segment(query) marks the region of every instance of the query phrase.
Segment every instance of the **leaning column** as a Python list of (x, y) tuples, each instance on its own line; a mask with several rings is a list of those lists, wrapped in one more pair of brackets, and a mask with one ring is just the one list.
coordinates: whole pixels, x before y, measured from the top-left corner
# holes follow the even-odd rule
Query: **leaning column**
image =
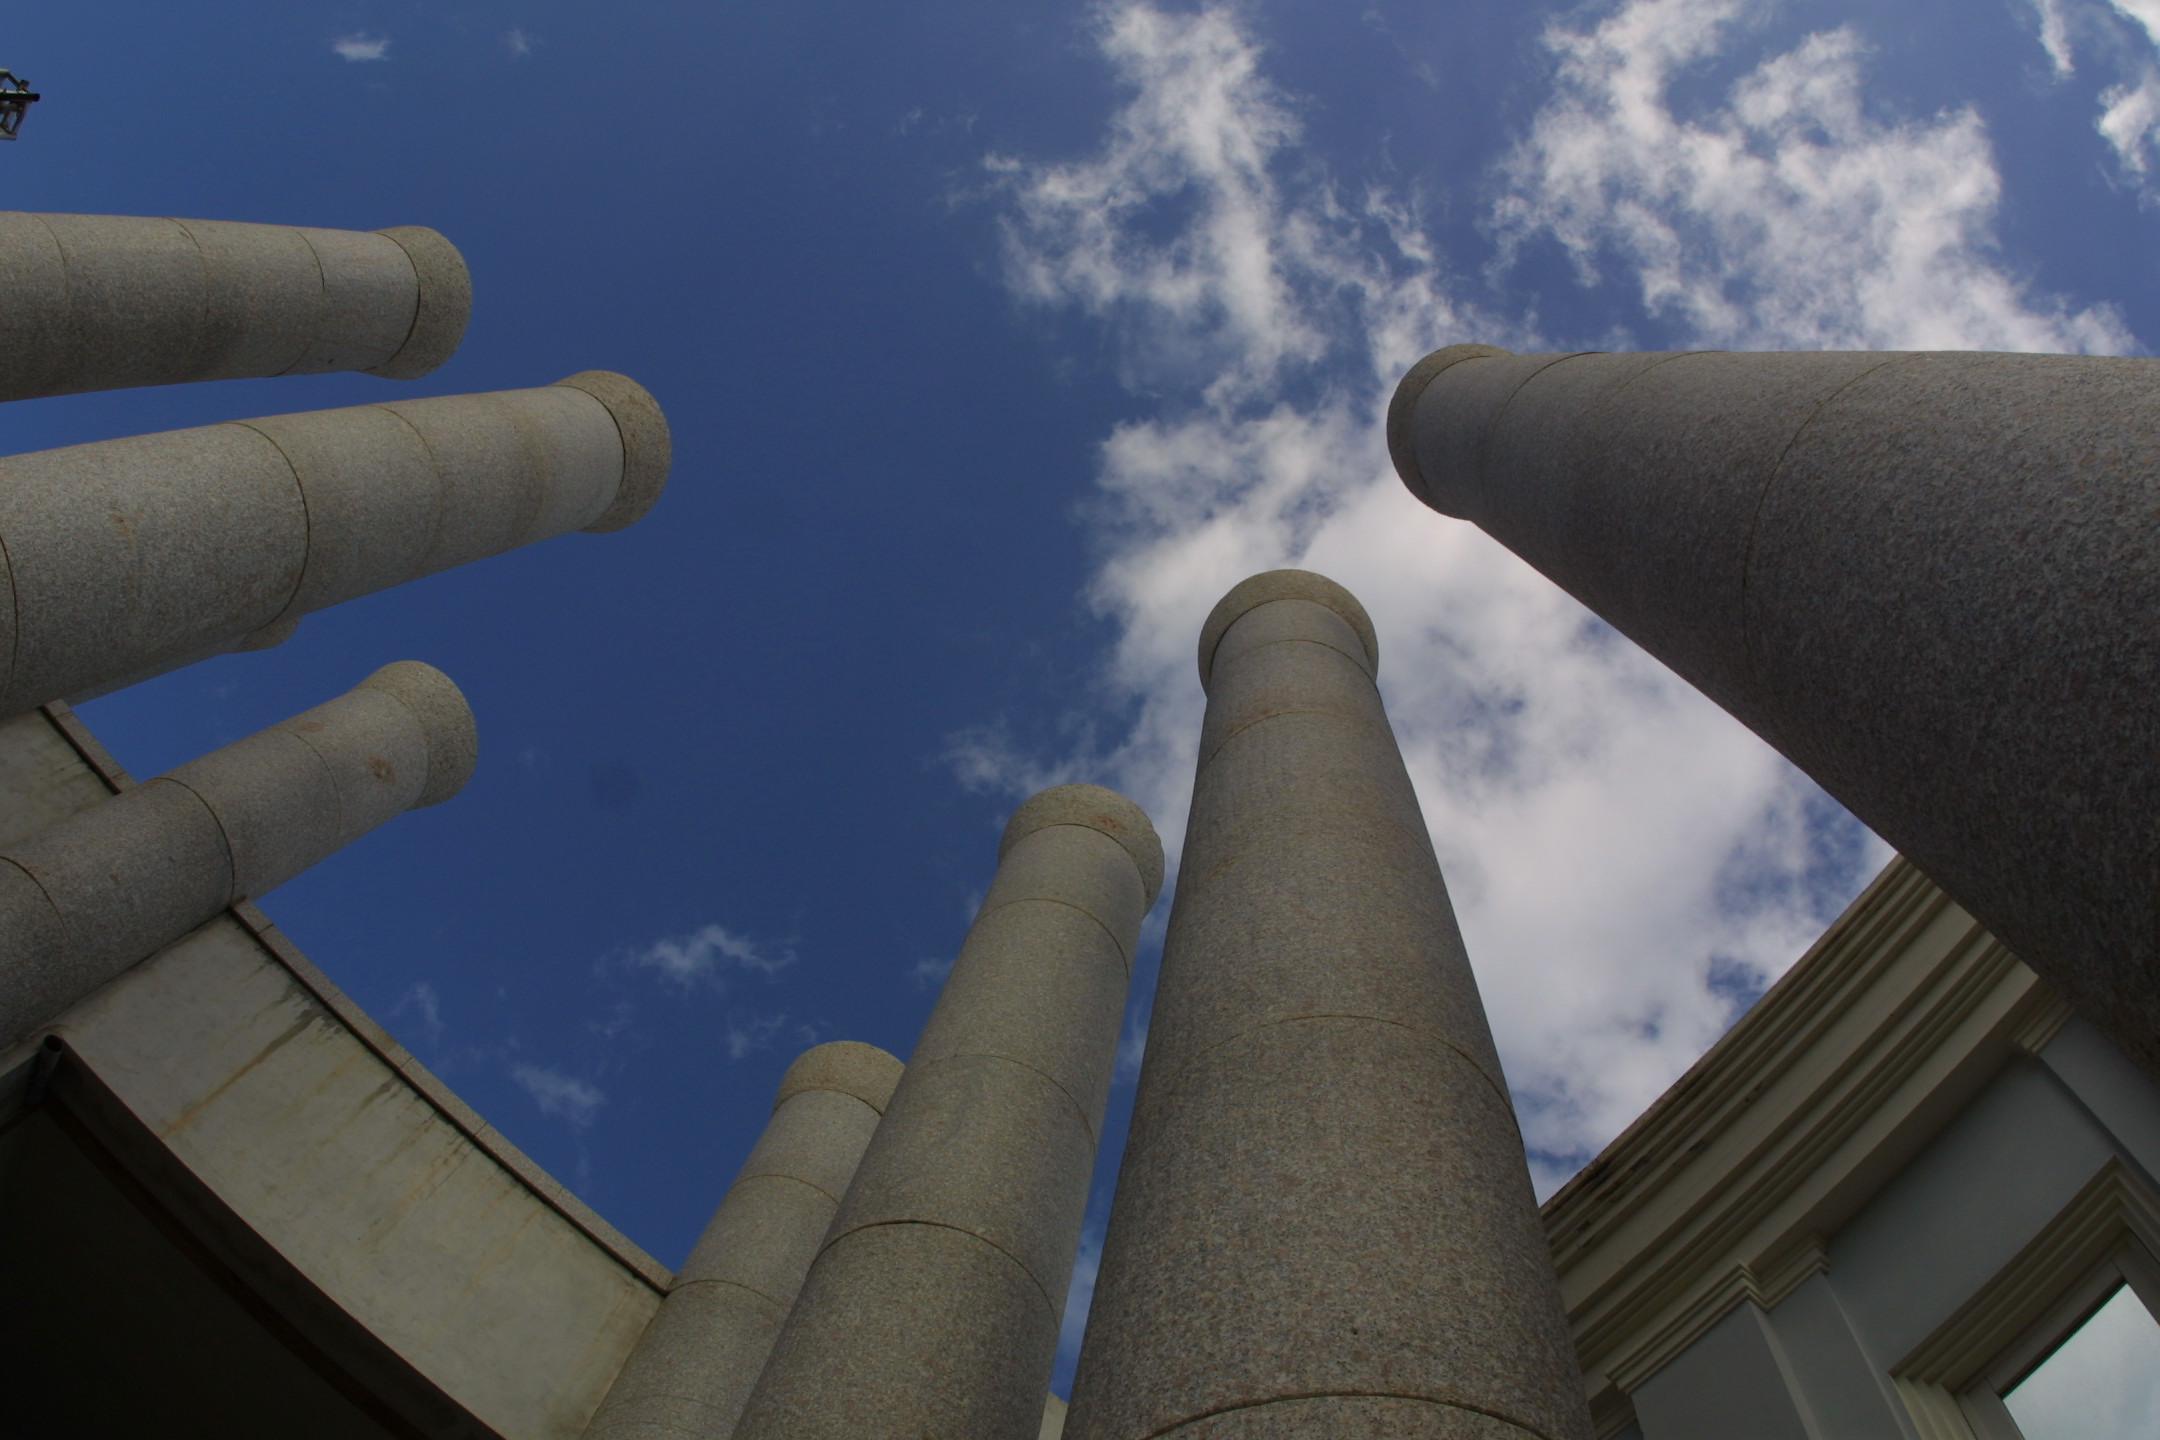
[(662, 493), (671, 454), (666, 423), (653, 397), (623, 375), (588, 371), (547, 387), (286, 415), (0, 458), (0, 716), (156, 672), (234, 646), (275, 642), (305, 613), (558, 534), (619, 529), (643, 515)]
[(1590, 1435), (1584, 1391), (1503, 1076), (1428, 835), (1377, 691), (1374, 629), (1359, 603), (1332, 580), (1295, 570), (1261, 573), (1234, 587), (1205, 621), (1198, 659), (1208, 699), (1190, 817), (1142, 1073), (1065, 1432), (1068, 1440), (1329, 1435), (1569, 1440)]
[(460, 791), (475, 766), (476, 734), (471, 712), (458, 688), (438, 670), (416, 661), (384, 666), (343, 696), (182, 766), (0, 850), (0, 1051), (4, 1051), (107, 982), (239, 900), (261, 895), (408, 809), (440, 803)]
[(418, 226), (368, 232), (163, 218), (0, 212), (0, 314), (7, 317), (7, 344), (0, 347), (0, 401), (77, 392), (205, 380), (355, 370), (400, 379), (424, 376), (449, 358), (463, 337), (472, 303), (469, 274), (457, 249), (436, 231)]
[(737, 1440), (851, 1440), (870, 1434), (1032, 1440), (1038, 1434), (1114, 1061), (1138, 930), (1162, 883), (1161, 845), (1139, 807), (1107, 790), (1081, 784), (1045, 790), (1020, 807), (1004, 832), (997, 875), (736, 1431)]
[(2160, 1075), (2160, 581), (2160, 365), (2149, 359), (1962, 353), (1521, 355), (1460, 345), (1433, 354), (1405, 377), (1389, 413), (1389, 445), (1406, 485), (1436, 511), (1473, 521), (1741, 720), (1922, 869), (2149, 1070)]
[(856, 1168), (903, 1071), (899, 1060), (879, 1048), (854, 1042), (833, 1042), (808, 1050), (789, 1067), (780, 1084), (771, 1120), (585, 1432), (588, 1440), (659, 1436), (730, 1437)]

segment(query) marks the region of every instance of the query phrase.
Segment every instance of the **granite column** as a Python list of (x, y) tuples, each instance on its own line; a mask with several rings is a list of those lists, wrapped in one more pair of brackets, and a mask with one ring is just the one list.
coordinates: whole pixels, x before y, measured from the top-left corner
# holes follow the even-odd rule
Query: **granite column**
[(1367, 613), (1340, 585), (1305, 571), (1272, 571), (1241, 582), (1213, 610), (1200, 637), (1200, 672), (1208, 700), (1188, 829), (1140, 1083), (1065, 1432), (1069, 1440), (1365, 1435), (1465, 1440), (1579, 1440), (1590, 1433), (1585, 1397), (1503, 1076), (1425, 825), (1376, 690), (1377, 645)]
[(781, 1081), (771, 1120), (585, 1432), (589, 1440), (661, 1436), (730, 1437), (899, 1077), (902, 1064), (882, 1049), (854, 1042), (833, 1042), (808, 1050), (791, 1065)]
[(1920, 868), (2149, 1070), (2160, 1075), (2160, 626), (2160, 363), (2147, 359), (1976, 353), (1617, 354), (1518, 355), (1475, 345), (1439, 350), (1406, 375), (1389, 413), (1389, 445), (1406, 485), (1434, 510), (1474, 522), (1755, 731)]
[(383, 667), (346, 694), (132, 789), (0, 850), (0, 1051), (4, 1051), (124, 971), (239, 900), (256, 898), (401, 813), (448, 799), (462, 788), (476, 763), (476, 734), (472, 714), (458, 688), (436, 668), (409, 660)]
[(449, 358), (463, 337), (471, 306), (470, 278), (457, 248), (432, 228), (409, 227), (363, 232), (169, 218), (0, 212), (0, 313), (7, 319), (7, 344), (0, 347), (0, 400), (179, 382), (354, 370), (400, 379), (424, 376)]
[(664, 487), (669, 461), (668, 427), (651, 395), (622, 375), (588, 371), (547, 387), (293, 414), (0, 458), (0, 715), (152, 674), (221, 650), (273, 642), (313, 610), (569, 531), (618, 529), (645, 514)]
[(864, 1435), (953, 1436), (976, 1440), (1033, 1440), (1038, 1433), (1112, 1071), (1139, 926), (1163, 881), (1161, 846), (1142, 811), (1115, 793), (1085, 784), (1045, 790), (1024, 804), (1006, 827), (997, 875), (736, 1431), (737, 1440), (855, 1440)]

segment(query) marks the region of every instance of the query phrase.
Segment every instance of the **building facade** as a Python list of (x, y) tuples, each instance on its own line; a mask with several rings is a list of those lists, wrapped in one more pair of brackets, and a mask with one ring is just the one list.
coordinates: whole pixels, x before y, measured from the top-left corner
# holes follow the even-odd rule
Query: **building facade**
[[(451, 799), (475, 763), (473, 720), (450, 677), (408, 662), (272, 729), (137, 785), (65, 703), (229, 648), (277, 644), (312, 609), (556, 534), (633, 524), (660, 495), (670, 451), (658, 405), (626, 377), (590, 372), (538, 389), (269, 418), (0, 461), (0, 1210), (9, 1276), (10, 1414), (39, 1434), (290, 1433), (331, 1436), (1082, 1436), (1118, 1440), (1299, 1435), (2014, 1440), (2019, 1384), (2104, 1302), (2160, 1303), (2160, 1098), (2140, 1024), (2155, 993), (2149, 897), (2154, 633), (2131, 625), (2156, 567), (2148, 526), (2105, 601), (2088, 601), (2093, 528), (2123, 521), (2154, 483), (2150, 361), (2080, 372), (1989, 357), (1668, 364), (1672, 357), (1522, 357), (1458, 346), (1411, 372), (1389, 439), (1418, 498), (1481, 523), (1705, 688), (1895, 840), (1903, 826), (1941, 865), (1897, 859), (1714, 1049), (1544, 1207), (1533, 1203), (1509, 1098), (1435, 856), (1375, 686), (1382, 637), (1341, 585), (1297, 570), (1256, 575), (1223, 597), (1199, 638), (1209, 708), (1151, 1043), (1072, 1406), (1045, 1392), (1140, 928), (1164, 881), (1161, 847), (1137, 806), (1089, 785), (1046, 790), (1015, 813), (976, 922), (909, 1064), (866, 1046), (818, 1046), (788, 1071), (768, 1127), (682, 1273), (670, 1274), (538, 1169), (338, 991), (261, 913), (254, 897), (407, 809)], [(333, 367), (416, 376), (455, 349), (471, 296), (462, 258), (432, 230), (360, 234), (195, 222), (0, 215), (0, 259), (3, 398)], [(1991, 661), (1920, 666), (1933, 690), (2010, 717), (1931, 736), (1994, 768), (1911, 767), (1934, 700), (1901, 681), (1839, 729), (1794, 695), (1827, 663), (1878, 684), (1883, 645), (1927, 627), (1930, 592), (1801, 602), (1827, 584), (1804, 517), (1766, 539), (1759, 517), (1885, 484), (1879, 441), (1971, 427), (1981, 400), (2000, 410), (1984, 448), (2023, 483), (1985, 495), (2005, 533), (1940, 476), (1958, 446), (1929, 441), (1907, 504), (1843, 547), (1862, 578), (1911, 561), (1900, 526), (1960, 537), (1960, 574), (1995, 575), (2002, 533), (2063, 570), (2005, 602), (1976, 581), (1983, 633), (2006, 604), (2043, 616), (2033, 639), (2005, 621)], [(2076, 622), (2112, 631), (2073, 686), (2113, 706), (2043, 744), (2018, 738), (2061, 713), (2046, 646)], [(2001, 880), (2015, 854), (2086, 834), (2062, 894)], [(100, 548), (84, 506), (127, 514), (144, 544)], [(2099, 756), (2114, 768), (2046, 784), (2047, 765)], [(2074, 507), (2035, 485), (2068, 466)], [(1976, 914), (2019, 934), (2037, 975)]]

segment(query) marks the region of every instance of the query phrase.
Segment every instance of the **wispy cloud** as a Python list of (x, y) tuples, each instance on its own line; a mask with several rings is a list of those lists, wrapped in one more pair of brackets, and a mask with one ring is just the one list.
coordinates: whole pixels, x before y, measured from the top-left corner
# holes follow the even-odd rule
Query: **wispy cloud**
[(1723, 55), (1732, 38), (1771, 8), (1757, 0), (1633, 0), (1590, 29), (1550, 26), (1543, 41), (1558, 63), (1554, 91), (1505, 165), (1508, 188), (1496, 211), (1505, 244), (1545, 235), (1562, 243), (1587, 282), (1609, 266), (1634, 280), (1644, 310), (1704, 345), (1755, 348), (1965, 348), (2116, 353), (2132, 340), (2112, 306), (2076, 307), (2037, 292), (2001, 262), (1993, 229), (2002, 187), (1983, 121), (1972, 105), (1926, 118), (1880, 119), (1864, 103), (1867, 47), (1849, 27), (1819, 32), (1748, 70), (1715, 104), (1690, 109), (1674, 97), (1680, 78)]
[(719, 984), (722, 972), (731, 968), (771, 977), (796, 962), (793, 949), (757, 941), (712, 922), (684, 935), (662, 938), (627, 952), (621, 959), (631, 968), (651, 970), (667, 981), (686, 990), (701, 983)]
[(561, 1119), (576, 1132), (589, 1128), (607, 1096), (597, 1085), (548, 1067), (521, 1062), (512, 1065), (510, 1071), (513, 1081), (525, 1090), (545, 1116)]
[(926, 957), (915, 962), (907, 973), (917, 989), (928, 990), (941, 985), (951, 971), (954, 962), (952, 957)]
[(333, 39), (331, 49), (343, 59), (351, 63), (383, 62), (388, 60), (391, 41), (388, 36), (375, 36), (357, 32)]
[(515, 27), (503, 33), (502, 40), (505, 49), (513, 59), (525, 59), (531, 56), (538, 43), (537, 38), (521, 27)]
[(2035, 16), (2040, 41), (2057, 78), (2066, 78), (2075, 72), (2075, 62), (2072, 44), (2069, 36), (2065, 0), (2028, 0)]
[(977, 793), (1001, 794), (1015, 790), (1024, 795), (1083, 778), (1078, 763), (1070, 753), (1051, 755), (1035, 752), (1017, 741), (1003, 722), (966, 727), (948, 736), (940, 759), (965, 788)]
[(788, 1022), (785, 1013), (768, 1015), (731, 1009), (726, 1019), (723, 1033), (726, 1050), (730, 1061), (740, 1061), (757, 1052), (770, 1048), (775, 1037)]
[(1475, 529), (1426, 512), (1404, 493), (1384, 454), (1382, 418), (1395, 380), (1425, 350), (1461, 340), (1544, 347), (1508, 285), (1508, 246), (1550, 235), (1578, 260), (1590, 334), (1626, 337), (1654, 323), (1693, 345), (2122, 349), (2132, 341), (2113, 311), (2040, 292), (1999, 251), (1993, 228), (2002, 190), (1984, 127), (1972, 110), (1893, 121), (1867, 89), (1866, 47), (1838, 30), (1738, 67), (1739, 80), (1692, 109), (1676, 95), (1678, 78), (1714, 63), (1731, 71), (1751, 7), (1734, 0), (1632, 0), (1587, 27), (1550, 29), (1552, 88), (1485, 192), (1496, 252), (1450, 258), (1426, 229), (1413, 193), (1334, 180), (1301, 141), (1300, 103), (1274, 82), (1249, 10), (1219, 3), (1183, 11), (1127, 0), (1096, 11), (1093, 34), (1123, 96), (1092, 151), (1074, 158), (989, 157), (1006, 287), (1022, 303), (1090, 316), (1110, 339), (1139, 411), (1103, 436), (1091, 522), (1101, 557), (1088, 596), (1117, 632), (1106, 670), (1117, 713), (1138, 718), (1106, 741), (1033, 753), (993, 726), (961, 736), (947, 758), (966, 783), (1019, 795), (1048, 774), (1102, 777), (1144, 804), (1174, 856), (1182, 840), (1202, 702), (1191, 642), (1213, 601), (1250, 572), (1292, 563), (1334, 575), (1365, 601), (1383, 638), (1382, 686), (1480, 978), (1541, 1189), (1547, 1192), (1636, 1115), (1729, 1025), (1739, 1004), (1785, 970), (1889, 853), (1751, 734)]
[(2058, 80), (2075, 73), (2075, 51), (2082, 48), (2111, 81), (2098, 91), (2095, 130), (2113, 156), (2118, 178), (2147, 205), (2160, 203), (2160, 79), (2160, 0), (2029, 0), (2037, 23), (2037, 36)]

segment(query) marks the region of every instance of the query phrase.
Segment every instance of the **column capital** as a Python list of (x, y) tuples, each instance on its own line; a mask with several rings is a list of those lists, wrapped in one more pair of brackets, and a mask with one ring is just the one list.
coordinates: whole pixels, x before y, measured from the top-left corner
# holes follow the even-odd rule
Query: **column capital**
[(1344, 587), (1323, 575), (1299, 569), (1280, 569), (1258, 573), (1237, 584), (1217, 603), (1202, 626), (1198, 647), (1200, 678), (1204, 691), (1210, 682), (1215, 652), (1231, 627), (1248, 612), (1279, 600), (1308, 600), (1336, 613), (1355, 632), (1363, 647), (1372, 673), (1377, 676), (1379, 661), (1377, 638), (1373, 623), (1361, 603)]
[(1428, 491), (1418, 466), (1411, 423), (1418, 401), (1433, 380), (1450, 367), (1465, 360), (1508, 356), (1512, 351), (1480, 344), (1458, 344), (1433, 351), (1407, 370), (1390, 401), (1385, 430), (1388, 451), (1399, 477), (1421, 502), (1428, 502)]
[(1152, 906), (1165, 880), (1165, 860), (1162, 843), (1144, 811), (1135, 803), (1113, 791), (1091, 784), (1070, 784), (1042, 790), (1021, 805), (1008, 822), (997, 850), (1001, 862), (1014, 845), (1029, 835), (1051, 826), (1070, 825), (1093, 829), (1113, 839), (1128, 852), (1140, 874), (1145, 891), (1145, 906)]
[(656, 503), (666, 484), (672, 457), (671, 433), (662, 410), (650, 392), (629, 377), (612, 371), (583, 371), (555, 383), (590, 395), (606, 408), (616, 424), (623, 446), (623, 475), (613, 504), (583, 529), (590, 533), (604, 533), (625, 528), (640, 519)]
[(855, 1041), (837, 1041), (816, 1046), (800, 1054), (783, 1075), (774, 1102), (774, 1111), (798, 1094), (816, 1090), (835, 1091), (859, 1100), (882, 1115), (905, 1068), (899, 1059), (879, 1047)]

